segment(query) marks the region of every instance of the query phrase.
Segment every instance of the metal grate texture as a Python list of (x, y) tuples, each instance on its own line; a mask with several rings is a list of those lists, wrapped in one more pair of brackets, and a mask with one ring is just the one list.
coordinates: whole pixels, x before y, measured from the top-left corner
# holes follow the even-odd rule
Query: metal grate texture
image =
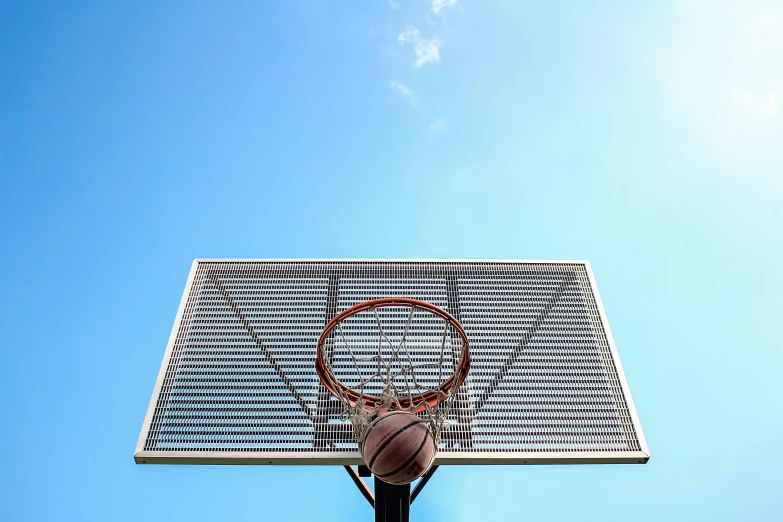
[[(314, 369), (316, 342), (325, 324), (341, 310), (367, 300), (385, 297), (406, 297), (427, 301), (448, 311), (464, 325), (471, 345), (472, 369), (453, 404), (436, 464), (519, 463), (647, 462), (649, 455), (587, 262), (410, 261), (195, 261), (135, 455), (138, 463), (361, 464), (349, 421), (341, 421), (342, 406), (319, 382)], [(440, 349), (429, 341), (431, 327), (423, 319), (411, 348), (424, 359)], [(399, 327), (406, 319), (389, 310), (383, 320)], [(373, 334), (373, 321), (360, 319), (353, 328)], [(441, 372), (433, 370), (421, 378), (429, 385), (436, 385)], [(345, 369), (350, 379), (348, 361), (335, 361), (336, 367)], [(453, 360), (448, 360), (448, 371), (453, 371)]]

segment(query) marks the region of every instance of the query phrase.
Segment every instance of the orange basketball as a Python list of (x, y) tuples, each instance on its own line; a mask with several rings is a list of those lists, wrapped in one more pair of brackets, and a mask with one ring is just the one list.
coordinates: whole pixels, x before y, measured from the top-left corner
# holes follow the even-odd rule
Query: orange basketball
[(362, 455), (367, 466), (374, 475), (385, 482), (396, 485), (407, 484), (424, 474), (433, 461), (435, 450), (434, 442), (426, 422), (412, 414), (404, 411), (393, 411), (380, 416), (371, 423), (370, 429), (362, 447)]

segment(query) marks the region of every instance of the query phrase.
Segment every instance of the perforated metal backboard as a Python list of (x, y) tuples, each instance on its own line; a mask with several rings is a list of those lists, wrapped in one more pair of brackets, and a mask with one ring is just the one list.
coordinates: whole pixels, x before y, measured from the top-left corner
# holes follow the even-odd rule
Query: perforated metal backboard
[(350, 423), (341, 419), (342, 405), (321, 385), (314, 368), (317, 340), (325, 324), (341, 310), (367, 300), (385, 297), (407, 297), (427, 301), (449, 312), (464, 325), (471, 345), (472, 368), (451, 409), (448, 428), (444, 430), (436, 464), (646, 463), (649, 453), (588, 261), (570, 261), (224, 260), (194, 260), (134, 456), (137, 463), (244, 464), (362, 464)]

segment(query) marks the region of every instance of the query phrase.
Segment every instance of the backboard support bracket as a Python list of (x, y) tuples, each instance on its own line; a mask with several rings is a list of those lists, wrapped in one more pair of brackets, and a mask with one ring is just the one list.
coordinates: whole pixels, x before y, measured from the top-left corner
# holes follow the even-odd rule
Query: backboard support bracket
[(438, 465), (432, 465), (411, 490), (411, 485), (391, 485), (374, 477), (375, 495), (370, 489), (366, 483), (361, 477), (365, 475), (364, 466), (358, 466), (358, 470), (346, 464), (345, 469), (359, 490), (375, 511), (375, 522), (409, 522), (409, 515), (410, 507), (437, 469)]
[(355, 484), (364, 497), (367, 499), (371, 506), (375, 509), (376, 503), (373, 493), (357, 471), (352, 466), (348, 465), (344, 465), (344, 467)]
[(427, 483), (438, 468), (438, 465), (432, 465), (417, 483), (412, 492), (411, 491), (410, 503), (412, 504)]

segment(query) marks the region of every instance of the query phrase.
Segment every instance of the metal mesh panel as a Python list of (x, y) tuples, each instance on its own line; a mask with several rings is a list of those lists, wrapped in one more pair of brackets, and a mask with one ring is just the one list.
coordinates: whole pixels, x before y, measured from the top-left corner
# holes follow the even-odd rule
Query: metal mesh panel
[[(407, 297), (428, 301), (446, 310), (463, 323), (471, 343), (472, 369), (453, 406), (438, 457), (441, 462), (486, 462), (494, 456), (521, 462), (556, 453), (565, 462), (600, 454), (611, 461), (613, 452), (629, 462), (646, 456), (644, 443), (601, 314), (585, 263), (370, 261), (198, 261), (188, 286), (141, 438), (137, 462), (158, 462), (156, 455), (184, 462), (206, 456), (221, 463), (221, 455), (243, 455), (265, 462), (351, 463), (360, 461), (349, 423), (340, 420), (342, 406), (320, 385), (314, 369), (317, 338), (327, 321), (339, 311), (367, 300), (385, 297)], [(412, 343), (421, 358), (434, 357), (441, 349), (427, 342), (427, 318), (417, 318), (417, 336)], [(373, 321), (359, 317), (348, 328), (372, 334)], [(388, 309), (383, 319), (393, 326), (406, 321)], [(334, 361), (336, 372), (349, 372), (348, 361)], [(434, 371), (421, 378), (429, 385), (438, 380)]]

